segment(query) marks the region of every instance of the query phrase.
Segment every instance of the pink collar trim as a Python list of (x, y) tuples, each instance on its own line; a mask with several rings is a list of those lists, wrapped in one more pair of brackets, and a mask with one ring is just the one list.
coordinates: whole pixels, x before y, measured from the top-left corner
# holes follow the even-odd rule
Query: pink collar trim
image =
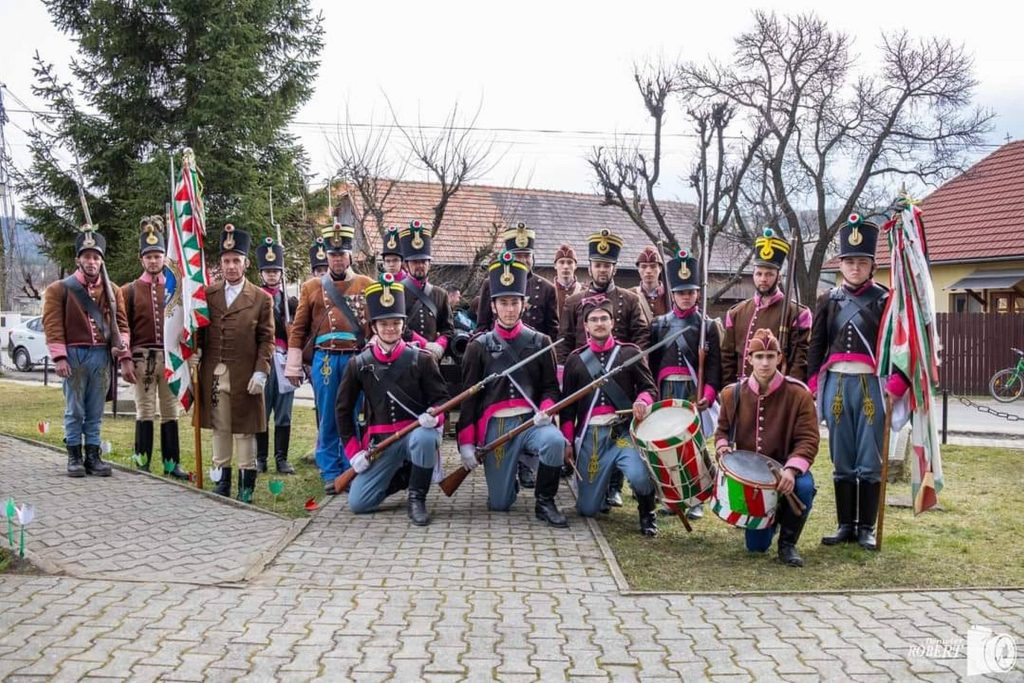
[(755, 292), (754, 298), (756, 307), (759, 308), (764, 308), (769, 306), (782, 299), (783, 294), (777, 287), (775, 292), (769, 296), (765, 297)]
[[(767, 390), (763, 394), (768, 395), (776, 391), (781, 387), (785, 380), (784, 376), (780, 372), (776, 371), (775, 375), (769, 383)], [(755, 377), (752, 375), (747, 378), (747, 387), (756, 395), (761, 395), (760, 385)]]
[(869, 288), (874, 285), (873, 278), (869, 278), (857, 288), (851, 288), (844, 284), (843, 286), (846, 290), (846, 291), (855, 296), (858, 296)]
[(698, 307), (696, 304), (684, 310), (680, 309), (676, 304), (673, 304), (673, 314), (678, 318), (682, 319), (694, 314), (698, 312)]
[(615, 346), (616, 342), (613, 335), (609, 335), (603, 344), (599, 344), (591, 338), (588, 338), (588, 345), (590, 349), (596, 353), (604, 352), (610, 350)]
[(81, 269), (77, 269), (74, 274), (77, 280), (83, 285), (87, 287), (93, 287), (99, 285), (101, 281), (101, 276), (97, 277), (96, 281), (90, 285), (87, 280), (84, 273)]
[(499, 322), (495, 321), (494, 329), (502, 339), (509, 340), (518, 336), (522, 330), (523, 324), (520, 319), (513, 328), (509, 329), (504, 328)]
[(155, 278), (149, 273), (144, 271), (140, 277), (140, 281), (147, 283), (160, 285), (165, 284), (165, 277), (162, 273), (158, 273)]
[(386, 353), (380, 346), (379, 343), (375, 343), (372, 348), (373, 355), (379, 362), (389, 363), (395, 361), (404, 350), (405, 350), (406, 344), (403, 339), (399, 341), (390, 353)]
[(280, 288), (276, 286), (261, 285), (261, 288), (266, 292), (272, 296), (276, 296), (276, 295), (280, 290)]

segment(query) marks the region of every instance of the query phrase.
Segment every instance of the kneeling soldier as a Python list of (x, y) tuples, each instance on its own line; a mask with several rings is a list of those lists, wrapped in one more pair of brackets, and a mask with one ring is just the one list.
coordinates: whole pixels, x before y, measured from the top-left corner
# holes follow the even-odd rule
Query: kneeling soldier
[[(657, 392), (651, 373), (644, 361), (633, 364), (626, 372), (621, 372), (602, 388), (560, 411), (561, 430), (567, 441), (566, 460), (570, 460), (575, 452), (580, 474), (578, 489), (577, 509), (581, 516), (592, 517), (602, 510), (608, 485), (614, 472), (621, 471), (630, 484), (638, 502), (641, 533), (649, 537), (657, 534), (655, 507), (655, 485), (646, 466), (626, 433), (629, 415), (620, 416), (616, 412), (629, 410), (638, 422), (649, 414)], [(588, 337), (587, 345), (573, 352), (566, 361), (563, 378), (562, 397), (568, 396), (619, 365), (641, 353), (636, 345), (618, 342), (612, 335), (613, 317), (612, 301), (600, 295), (583, 301), (583, 318)]]
[[(408, 487), (408, 515), (415, 525), (423, 526), (429, 523), (425, 502), (441, 441), (439, 421), (429, 410), (448, 400), (447, 386), (432, 355), (402, 341), (406, 316), (404, 288), (389, 272), (363, 291), (375, 337), (373, 343), (346, 365), (336, 405), (338, 429), (352, 467), (358, 475), (351, 483), (348, 506), (356, 514), (373, 512), (387, 495)], [(368, 450), (373, 444), (404, 428), (416, 420), (420, 426), (404, 438), (393, 444), (372, 462), (368, 458)], [(367, 424), (361, 445), (356, 436), (356, 404), (362, 391)]]
[(758, 453), (777, 462), (781, 467), (777, 489), (780, 495), (795, 494), (805, 508), (798, 517), (785, 501), (780, 501), (775, 523), (768, 529), (746, 530), (746, 546), (749, 551), (764, 552), (770, 547), (777, 525), (780, 529), (778, 547), (779, 560), (788, 565), (801, 567), (805, 563), (795, 549), (811, 509), (816, 490), (810, 469), (818, 450), (820, 438), (813, 396), (803, 383), (779, 372), (778, 367), (782, 358), (781, 347), (770, 329), (757, 329), (748, 343), (746, 360), (752, 368), (751, 376), (724, 388), (721, 398), (721, 410), (716, 437), (716, 446), (719, 457), (734, 449), (729, 440), (735, 440), (735, 448)]

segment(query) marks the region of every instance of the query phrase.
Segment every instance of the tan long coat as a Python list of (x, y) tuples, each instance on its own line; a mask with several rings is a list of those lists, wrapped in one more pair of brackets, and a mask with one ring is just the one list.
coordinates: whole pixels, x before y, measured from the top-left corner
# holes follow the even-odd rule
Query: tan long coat
[(210, 325), (200, 331), (199, 343), (202, 350), (200, 369), (200, 415), (202, 428), (212, 428), (210, 405), (212, 397), (213, 372), (218, 363), (225, 362), (230, 374), (231, 392), (232, 433), (247, 434), (265, 431), (267, 427), (263, 392), (252, 396), (245, 390), (254, 372), (260, 371), (268, 374), (273, 371), (270, 364), (274, 346), (274, 326), (271, 297), (247, 280), (230, 309), (226, 306), (225, 285), (223, 281), (213, 285), (206, 290), (211, 319)]

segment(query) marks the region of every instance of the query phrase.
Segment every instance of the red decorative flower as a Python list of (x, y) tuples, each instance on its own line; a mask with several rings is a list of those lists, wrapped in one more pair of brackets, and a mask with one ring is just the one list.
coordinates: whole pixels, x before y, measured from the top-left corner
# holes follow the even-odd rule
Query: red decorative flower
[(684, 249), (680, 249), (678, 253), (678, 257), (681, 259), (685, 259), (688, 255), (688, 251)]
[(304, 505), (305, 509), (310, 512), (314, 511), (318, 509), (318, 505), (315, 498), (309, 498)]
[(858, 224), (862, 220), (858, 213), (851, 213), (848, 218), (848, 223), (852, 225)]
[(422, 225), (421, 221), (419, 220), (413, 220), (411, 224), (412, 227), (417, 229), (421, 227)]
[(505, 263), (510, 263), (515, 259), (512, 253), (508, 251), (504, 251), (501, 255), (501, 261)]
[(390, 284), (394, 283), (395, 279), (394, 274), (389, 272), (387, 272), (382, 274), (381, 278), (383, 283), (390, 285)]

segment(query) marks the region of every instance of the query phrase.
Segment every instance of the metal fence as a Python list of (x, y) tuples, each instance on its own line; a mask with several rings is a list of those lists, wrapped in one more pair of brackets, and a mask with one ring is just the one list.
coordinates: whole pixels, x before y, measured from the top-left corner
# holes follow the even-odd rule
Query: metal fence
[(938, 313), (937, 318), (939, 334), (943, 346), (942, 363), (939, 372), (941, 388), (956, 394), (976, 395), (987, 394), (989, 380), (997, 370), (1015, 365), (1017, 357), (1010, 348), (1024, 349), (1024, 315), (1016, 314), (981, 313)]

